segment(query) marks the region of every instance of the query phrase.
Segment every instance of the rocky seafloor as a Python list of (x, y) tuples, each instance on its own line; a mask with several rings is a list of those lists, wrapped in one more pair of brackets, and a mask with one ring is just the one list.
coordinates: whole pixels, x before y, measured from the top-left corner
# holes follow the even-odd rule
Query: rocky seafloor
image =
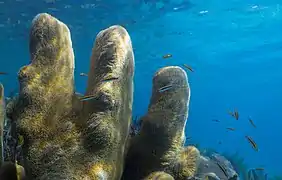
[[(70, 32), (65, 24), (48, 14), (43, 13), (36, 16), (32, 22), (29, 41), (30, 63), (19, 70), (18, 77), (20, 88), (19, 93), (15, 96), (5, 100), (3, 85), (0, 89), (1, 101), (0, 114), (2, 134), (1, 159), (2, 167), (0, 171), (0, 179), (18, 179), (16, 170), (7, 178), (4, 167), (5, 162), (16, 162), (25, 168), (25, 177), (19, 177), (31, 180), (121, 180), (161, 179), (174, 180), (196, 179), (231, 180), (240, 179), (232, 164), (223, 156), (217, 153), (204, 155), (194, 146), (184, 146), (185, 140), (184, 130), (188, 116), (190, 96), (190, 89), (186, 72), (181, 67), (173, 66), (161, 68), (154, 74), (152, 94), (147, 114), (140, 118), (141, 125), (138, 133), (131, 133), (132, 117), (134, 62), (134, 55), (130, 37), (126, 29), (120, 26), (112, 26), (102, 31), (97, 35), (92, 52), (86, 92), (85, 97), (76, 93), (74, 85), (74, 55)], [(251, 169), (248, 176), (250, 180), (261, 180), (257, 178), (265, 178), (265, 174)], [(170, 87), (163, 91), (158, 91), (165, 86)]]

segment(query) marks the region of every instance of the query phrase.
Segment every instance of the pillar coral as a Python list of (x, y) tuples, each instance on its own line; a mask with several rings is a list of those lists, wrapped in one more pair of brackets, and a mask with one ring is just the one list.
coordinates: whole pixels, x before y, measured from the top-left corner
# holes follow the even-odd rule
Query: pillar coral
[[(200, 153), (195, 147), (184, 147), (185, 136), (184, 130), (188, 116), (188, 111), (190, 96), (190, 90), (187, 76), (184, 70), (179, 67), (173, 66), (160, 69), (153, 78), (153, 91), (147, 114), (141, 118), (142, 123), (140, 132), (134, 138), (129, 135), (132, 114), (134, 63), (134, 56), (130, 37), (125, 29), (120, 26), (112, 26), (102, 31), (97, 35), (92, 52), (86, 95), (94, 95), (89, 101), (81, 101), (80, 96), (75, 93), (74, 82), (74, 56), (70, 32), (65, 24), (48, 14), (43, 13), (36, 16), (32, 22), (30, 33), (29, 47), (31, 60), (29, 64), (21, 68), (18, 74), (20, 89), (18, 97), (11, 101), (6, 110), (7, 117), (17, 124), (16, 131), (24, 137), (23, 152), (23, 162), (19, 162), (25, 167), (27, 178), (33, 180), (86, 180), (90, 179), (97, 180), (102, 179), (117, 180), (122, 179), (126, 180), (153, 179), (185, 179), (195, 175), (199, 161)], [(167, 91), (159, 92), (160, 87), (172, 85)]]

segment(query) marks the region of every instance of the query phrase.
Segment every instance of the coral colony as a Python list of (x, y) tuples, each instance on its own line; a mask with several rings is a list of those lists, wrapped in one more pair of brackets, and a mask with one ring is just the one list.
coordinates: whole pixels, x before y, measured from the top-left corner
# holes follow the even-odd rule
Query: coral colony
[[(217, 179), (226, 180), (239, 178), (229, 161), (219, 154), (214, 153), (209, 157), (200, 154), (199, 150), (193, 146), (184, 147), (185, 139), (184, 130), (188, 114), (190, 95), (190, 90), (186, 73), (182, 68), (175, 66), (165, 67), (157, 71), (153, 78), (153, 90), (147, 114), (140, 118), (141, 125), (137, 133), (131, 133), (133, 93), (134, 59), (130, 36), (122, 26), (112, 26), (100, 32), (97, 36), (92, 53), (87, 87), (85, 96), (75, 92), (74, 81), (74, 55), (70, 32), (65, 24), (48, 14), (43, 13), (35, 16), (31, 27), (29, 44), (31, 63), (21, 68), (18, 74), (20, 89), (19, 94), (4, 103), (4, 87), (0, 87), (1, 103), (0, 114), (2, 134), (1, 132), (1, 164), (0, 179), (57, 180), (117, 180), (164, 179), (168, 180), (201, 179)], [(161, 91), (158, 90), (169, 85), (172, 86)]]

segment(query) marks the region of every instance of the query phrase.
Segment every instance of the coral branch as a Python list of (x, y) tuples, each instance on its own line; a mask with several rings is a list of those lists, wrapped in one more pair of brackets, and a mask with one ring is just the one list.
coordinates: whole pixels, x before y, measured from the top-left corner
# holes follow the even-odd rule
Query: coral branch
[(82, 119), (86, 118), (87, 122), (84, 126), (85, 131), (83, 135), (85, 139), (84, 146), (88, 151), (95, 153), (94, 157), (100, 159), (98, 164), (97, 162), (91, 164), (93, 170), (91, 176), (94, 180), (100, 176), (101, 172), (99, 170), (102, 163), (105, 168), (103, 174), (110, 179), (119, 179), (122, 175), (124, 156), (128, 137), (131, 118), (133, 95), (133, 84), (134, 58), (130, 38), (126, 30), (120, 26), (113, 26), (100, 32), (97, 36), (91, 59), (91, 65), (86, 95), (95, 95), (95, 98), (83, 103), (83, 108)]
[(15, 105), (11, 109), (7, 110), (7, 114), (13, 121), (17, 121), (17, 131), (23, 134), (25, 143), (23, 147), (24, 157), (24, 163), (28, 176), (37, 179), (43, 178), (47, 176), (59, 178), (64, 178), (68, 177), (68, 160), (74, 151), (73, 148), (68, 147), (78, 139), (78, 134), (73, 126), (68, 117), (72, 108), (72, 97), (74, 93), (74, 79), (73, 75), (74, 71), (74, 57), (69, 30), (66, 25), (51, 16), (47, 14), (39, 14), (34, 18), (30, 32), (30, 52), (31, 64), (25, 66), (19, 71), (18, 75), (20, 86), (19, 97), (14, 101)]
[[(166, 67), (159, 70), (156, 74), (153, 81), (153, 93), (149, 107), (148, 114), (141, 118), (142, 124), (140, 132), (137, 136), (133, 138), (128, 154), (124, 174), (123, 173), (124, 179), (141, 179), (147, 176), (154, 171), (165, 171), (171, 173), (176, 177), (186, 177), (193, 176), (197, 168), (197, 162), (199, 154), (198, 150), (195, 150), (196, 148), (185, 150), (183, 148), (185, 135), (184, 134), (184, 130), (188, 113), (188, 107), (190, 96), (190, 91), (187, 76), (184, 70), (178, 67)], [(158, 91), (164, 87), (168, 87), (168, 89), (164, 91)], [(180, 158), (187, 158), (187, 161)]]

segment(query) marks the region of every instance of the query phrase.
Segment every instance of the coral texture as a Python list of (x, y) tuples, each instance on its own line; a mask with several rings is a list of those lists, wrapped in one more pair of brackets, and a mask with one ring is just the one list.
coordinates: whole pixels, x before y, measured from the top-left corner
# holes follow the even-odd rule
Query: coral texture
[[(130, 138), (130, 128), (132, 116), (134, 57), (130, 38), (126, 30), (120, 26), (112, 26), (102, 31), (97, 35), (92, 52), (86, 95), (92, 97), (85, 102), (75, 93), (74, 84), (74, 56), (70, 32), (67, 26), (49, 14), (44, 13), (38, 15), (34, 18), (30, 32), (30, 64), (22, 67), (18, 74), (20, 89), (19, 95), (8, 103), (6, 111), (7, 117), (16, 124), (15, 132), (23, 137), (23, 160), (18, 163), (24, 166), (28, 180), (98, 180), (102, 179), (117, 180), (122, 179), (126, 180), (155, 179), (184, 179), (195, 176), (200, 158), (200, 152), (194, 147), (184, 147), (185, 136), (184, 131), (188, 114), (190, 95), (190, 90), (187, 76), (184, 70), (179, 67), (166, 67), (159, 70), (155, 75), (153, 81), (153, 92), (147, 115), (141, 118), (142, 123), (140, 131), (136, 136)], [(164, 91), (158, 91), (165, 86), (170, 86)]]
[[(184, 147), (185, 138), (184, 131), (185, 126), (188, 115), (189, 102), (190, 98), (190, 90), (187, 76), (184, 70), (178, 67), (166, 67), (159, 70), (155, 75), (153, 81), (153, 86), (152, 95), (147, 114), (140, 119), (142, 123), (140, 133), (132, 139), (127, 156), (125, 170), (123, 176), (124, 179), (142, 179), (154, 171), (164, 171), (172, 175), (176, 179), (185, 179), (195, 175), (200, 156), (199, 151), (194, 147)], [(163, 87), (171, 87), (164, 91), (159, 90)]]

